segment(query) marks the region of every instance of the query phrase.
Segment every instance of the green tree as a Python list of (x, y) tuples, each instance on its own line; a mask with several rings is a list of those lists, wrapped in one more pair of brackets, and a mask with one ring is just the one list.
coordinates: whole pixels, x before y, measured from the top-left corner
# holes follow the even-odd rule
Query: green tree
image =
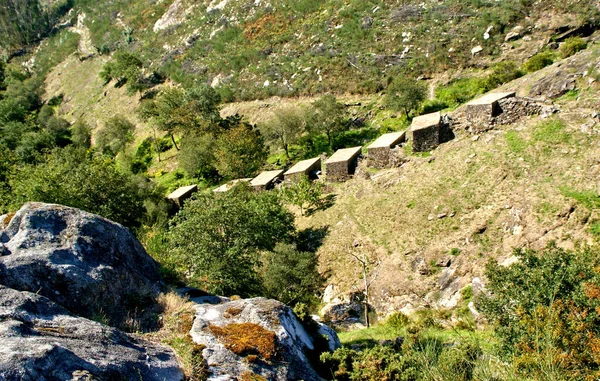
[(101, 157), (96, 157), (81, 150), (68, 147), (63, 149), (58, 149), (47, 155), (42, 163), (20, 167), (14, 175), (10, 177), (11, 198), (5, 201), (5, 212), (7, 204), (11, 210), (17, 210), (24, 202), (33, 201), (55, 203), (79, 208), (89, 212), (95, 213), (129, 227), (139, 226), (142, 219), (145, 215), (144, 201), (148, 199), (151, 193), (149, 189), (142, 186), (132, 177), (119, 172), (116, 168), (114, 162)]
[(346, 113), (345, 106), (337, 101), (336, 97), (330, 94), (326, 94), (316, 101), (312, 103), (313, 108), (310, 112), (309, 117), (309, 127), (312, 132), (323, 133), (327, 136), (328, 144), (332, 149), (333, 138), (340, 133), (348, 129), (348, 125), (346, 123)]
[(220, 127), (221, 119), (219, 113), (220, 96), (209, 86), (199, 85), (186, 90), (174, 87), (163, 90), (155, 100), (143, 101), (137, 112), (143, 120), (148, 121), (159, 129), (169, 134), (175, 147), (179, 150), (174, 137), (175, 133), (198, 133), (209, 132), (215, 134), (220, 133)]
[(117, 81), (117, 87), (126, 84), (129, 95), (136, 92), (140, 92), (148, 87), (144, 80), (142, 71), (144, 66), (143, 62), (137, 55), (123, 51), (119, 51), (114, 54), (113, 59), (105, 64), (99, 74), (100, 78), (107, 84), (113, 79)]
[(293, 182), (290, 184), (285, 184), (281, 189), (283, 199), (287, 201), (287, 202), (300, 208), (301, 215), (304, 215), (304, 210), (318, 207), (322, 200), (323, 186), (322, 182), (312, 181), (306, 176), (304, 175), (297, 181)]
[(204, 178), (210, 178), (215, 176), (216, 170), (214, 165), (215, 161), (214, 146), (215, 148), (215, 138), (211, 135), (206, 133), (202, 134), (192, 133), (185, 136), (183, 140), (181, 150), (178, 156), (180, 165), (190, 177), (194, 177), (198, 176)]
[(125, 146), (133, 140), (133, 135), (135, 127), (127, 118), (118, 115), (108, 120), (103, 128), (97, 133), (96, 143), (102, 153), (114, 157), (125, 148)]
[(71, 138), (71, 127), (69, 122), (63, 118), (54, 116), (51, 116), (46, 123), (45, 130), (49, 133), (53, 140), (55, 146), (60, 147), (64, 147), (72, 143)]
[(295, 232), (293, 216), (282, 206), (275, 193), (269, 192), (254, 193), (246, 184), (241, 184), (223, 195), (201, 194), (186, 203), (182, 210), (176, 215), (169, 230), (169, 242), (171, 253), (177, 264), (177, 272), (191, 284), (216, 294), (248, 296), (258, 295), (262, 289), (259, 275), (257, 269), (260, 263), (260, 251), (273, 250), (278, 242), (289, 242)]
[(73, 143), (76, 147), (85, 148), (91, 148), (91, 128), (83, 120), (79, 120), (71, 127), (71, 139)]
[(306, 130), (306, 119), (304, 113), (298, 107), (285, 107), (273, 113), (273, 117), (270, 119), (262, 126), (261, 131), (267, 140), (274, 142), (281, 148), (283, 149), (288, 159), (290, 158), (289, 151), (290, 144), (295, 144), (304, 133)]
[(26, 45), (30, 45), (49, 31), (50, 26), (47, 12), (38, 0), (3, 0), (0, 6), (0, 33), (3, 37), (0, 41), (0, 47), (8, 49), (16, 49)]
[(384, 100), (387, 107), (392, 110), (399, 112), (404, 111), (408, 119), (410, 111), (418, 109), (422, 103), (426, 98), (426, 92), (427, 90), (425, 85), (407, 76), (398, 76), (391, 82), (387, 88)]
[(268, 252), (264, 255), (263, 262), (263, 268), (264, 270), (262, 275), (266, 296), (280, 301), (288, 305), (292, 306), (298, 303), (314, 304), (315, 295), (322, 287), (324, 281), (318, 271), (318, 260), (315, 254), (310, 252), (303, 252), (298, 250), (294, 244), (278, 243), (272, 252)]
[(243, 178), (253, 176), (260, 169), (268, 154), (263, 138), (258, 130), (252, 126), (244, 122), (240, 122), (236, 125), (231, 127), (217, 138), (215, 146), (216, 168), (222, 176), (230, 178)]

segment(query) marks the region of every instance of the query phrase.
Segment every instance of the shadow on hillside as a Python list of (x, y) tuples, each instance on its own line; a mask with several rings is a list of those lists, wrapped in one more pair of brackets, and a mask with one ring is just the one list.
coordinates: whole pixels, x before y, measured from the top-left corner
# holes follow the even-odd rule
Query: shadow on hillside
[(317, 228), (308, 228), (298, 232), (298, 247), (300, 251), (316, 252), (323, 243), (325, 238), (329, 232), (331, 226), (327, 226), (329, 225)]

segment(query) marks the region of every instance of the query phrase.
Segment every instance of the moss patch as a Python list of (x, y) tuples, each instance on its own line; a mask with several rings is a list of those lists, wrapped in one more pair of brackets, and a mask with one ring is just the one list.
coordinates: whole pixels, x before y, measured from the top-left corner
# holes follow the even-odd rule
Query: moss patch
[(276, 354), (276, 334), (254, 323), (234, 323), (221, 327), (212, 325), (207, 328), (225, 345), (225, 347), (236, 354), (241, 356), (256, 355), (267, 361), (271, 360)]

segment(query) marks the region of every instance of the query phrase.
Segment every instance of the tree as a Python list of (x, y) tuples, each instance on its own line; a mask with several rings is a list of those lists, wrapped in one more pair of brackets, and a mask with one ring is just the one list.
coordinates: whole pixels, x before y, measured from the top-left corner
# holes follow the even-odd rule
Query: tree
[(105, 64), (99, 74), (100, 78), (104, 80), (106, 85), (113, 79), (117, 81), (117, 87), (126, 84), (128, 92), (130, 95), (148, 88), (148, 84), (146, 84), (143, 77), (142, 70), (144, 65), (141, 59), (137, 55), (123, 51), (119, 51), (114, 54), (113, 59)]
[(83, 120), (79, 120), (71, 127), (71, 139), (73, 143), (76, 147), (85, 148), (87, 149), (91, 147), (91, 128)]
[(190, 177), (200, 177), (207, 178), (214, 177), (216, 173), (214, 152), (215, 140), (212, 135), (206, 133), (204, 134), (191, 133), (186, 136), (182, 143), (181, 150), (178, 157), (180, 165)]
[(108, 120), (103, 128), (97, 133), (96, 143), (102, 153), (113, 157), (123, 150), (127, 144), (133, 140), (133, 134), (135, 127), (129, 120), (122, 116), (118, 115)]
[(298, 303), (312, 304), (315, 298), (315, 294), (322, 288), (324, 281), (318, 271), (318, 260), (315, 254), (310, 252), (303, 252), (298, 250), (294, 244), (278, 243), (272, 252), (267, 252), (263, 259), (263, 273), (262, 275), (266, 296), (280, 301), (288, 305), (293, 306)]
[(169, 134), (175, 147), (179, 150), (174, 137), (175, 133), (198, 133), (207, 132), (217, 135), (221, 129), (219, 125), (221, 121), (219, 110), (220, 97), (216, 91), (209, 86), (199, 85), (186, 90), (174, 87), (163, 90), (155, 100), (143, 101), (137, 113), (143, 120), (148, 121), (159, 129)]
[(216, 159), (216, 168), (222, 176), (230, 178), (243, 178), (253, 176), (261, 167), (268, 154), (262, 137), (259, 131), (251, 125), (240, 121), (239, 123), (220, 135), (216, 141), (216, 149), (215, 153)]
[(312, 103), (313, 109), (310, 114), (309, 120), (310, 122), (310, 130), (319, 133), (324, 133), (327, 137), (329, 146), (332, 147), (333, 138), (348, 128), (347, 124), (345, 123), (346, 113), (344, 105), (338, 102), (335, 96), (328, 94), (326, 94), (316, 101)]
[(289, 242), (295, 233), (294, 218), (281, 204), (275, 193), (267, 192), (255, 193), (245, 184), (241, 184), (223, 195), (199, 194), (196, 199), (187, 202), (173, 220), (168, 236), (171, 254), (175, 259), (178, 272), (190, 283), (210, 292), (225, 295), (251, 296), (260, 294), (262, 287), (257, 268), (260, 261), (260, 251), (273, 250), (278, 242)]
[(82, 209), (89, 212), (95, 213), (129, 227), (139, 226), (141, 220), (145, 214), (144, 202), (149, 196), (149, 190), (139, 185), (132, 177), (121, 173), (117, 170), (113, 161), (99, 157), (95, 157), (83, 151), (70, 147), (58, 149), (45, 157), (43, 162), (37, 165), (29, 165), (20, 167), (14, 175), (10, 177), (11, 198), (8, 203), (13, 211), (20, 208), (23, 203), (30, 201), (56, 203)]
[(410, 111), (417, 109), (426, 98), (426, 86), (423, 84), (413, 79), (406, 76), (398, 76), (391, 82), (386, 91), (384, 101), (387, 107), (397, 112), (404, 111), (408, 119)]
[(288, 159), (290, 158), (289, 151), (289, 145), (296, 143), (306, 130), (306, 119), (301, 110), (296, 107), (285, 107), (273, 113), (273, 117), (266, 122), (261, 129), (264, 135), (268, 140), (276, 142), (284, 151)]
[(307, 176), (303, 175), (298, 181), (285, 185), (281, 188), (282, 198), (291, 204), (299, 207), (302, 216), (304, 214), (305, 209), (316, 208), (321, 202), (323, 190), (323, 184), (320, 182), (312, 182)]

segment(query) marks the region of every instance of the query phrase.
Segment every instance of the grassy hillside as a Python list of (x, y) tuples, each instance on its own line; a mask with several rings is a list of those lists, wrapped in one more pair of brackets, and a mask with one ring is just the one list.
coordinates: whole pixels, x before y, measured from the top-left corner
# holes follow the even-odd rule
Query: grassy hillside
[[(91, 44), (102, 54), (109, 54), (117, 49), (139, 53), (148, 68), (162, 73), (173, 81), (185, 84), (198, 80), (213, 84), (227, 100), (246, 100), (274, 96), (316, 95), (324, 92), (347, 93), (370, 93), (379, 91), (386, 87), (388, 78), (402, 72), (426, 76), (467, 67), (485, 67), (507, 51), (516, 57), (529, 54), (559, 30), (597, 20), (598, 10), (590, 1), (529, 1), (506, 0), (493, 2), (466, 0), (426, 1), (296, 1), (250, 2), (237, 0), (211, 1), (196, 1), (182, 0), (151, 3), (141, 0), (124, 0), (105, 2), (100, 6), (94, 1), (78, 0), (75, 8), (86, 15), (83, 23), (90, 31)], [(521, 33), (534, 38), (504, 43), (505, 35), (519, 25)], [(471, 49), (479, 45), (484, 50), (473, 56)]]
[[(431, 157), (413, 156), (401, 168), (378, 171), (369, 170), (372, 179), (358, 179), (331, 187), (336, 201), (330, 208), (299, 219), (299, 228), (328, 232), (318, 252), (322, 271), (330, 276), (329, 283), (334, 284), (338, 292), (363, 289), (362, 268), (348, 253), (354, 245), (371, 259), (371, 271), (379, 273), (372, 287), (374, 306), (378, 313), (385, 314), (406, 307), (408, 311), (417, 306), (440, 301), (447, 306), (457, 290), (469, 284), (473, 278), (482, 275), (484, 266), (488, 259), (510, 260), (514, 248), (542, 249), (551, 241), (556, 241), (560, 247), (572, 248), (580, 244), (592, 244), (599, 239), (598, 228), (600, 153), (598, 120), (594, 118), (600, 91), (600, 85), (588, 76), (579, 80), (580, 90), (555, 101), (561, 112), (545, 120), (537, 116), (475, 136), (456, 129), (456, 139), (439, 147)], [(590, 73), (599, 73), (598, 47), (511, 84), (505, 88), (527, 90), (523, 84), (533, 82), (533, 78), (553, 77), (559, 67), (571, 71), (583, 62), (590, 67)], [(435, 265), (441, 258), (451, 258), (451, 271)], [(426, 268), (427, 276), (419, 273), (420, 264)], [(456, 278), (458, 283), (452, 287), (447, 285)], [(382, 266), (377, 271), (376, 263), (380, 261)]]

